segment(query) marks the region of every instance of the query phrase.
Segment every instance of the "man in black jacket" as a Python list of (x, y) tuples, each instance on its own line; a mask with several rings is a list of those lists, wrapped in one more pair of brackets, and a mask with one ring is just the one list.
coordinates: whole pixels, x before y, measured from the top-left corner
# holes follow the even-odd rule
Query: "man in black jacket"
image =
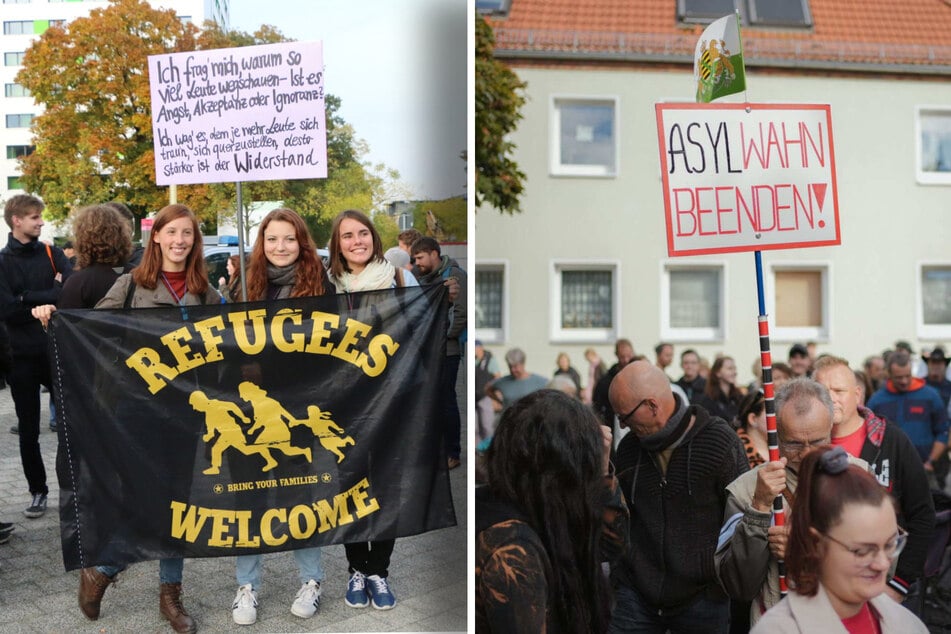
[(71, 265), (62, 250), (38, 241), (43, 226), (42, 213), (45, 205), (36, 197), (24, 194), (13, 196), (5, 204), (5, 220), (11, 230), (7, 246), (0, 251), (0, 315), (8, 327), (13, 351), (13, 368), (8, 380), (18, 419), (21, 460), (32, 498), (24, 514), (28, 518), (40, 518), (46, 511), (48, 489), (45, 469), (39, 446), (40, 386), (45, 385), (52, 393), (52, 386), (46, 333), (39, 321), (32, 317), (31, 311), (34, 306), (57, 303), (65, 279), (71, 274)]
[(659, 631), (724, 633), (729, 631), (729, 601), (715, 578), (713, 559), (726, 499), (726, 486), (749, 468), (740, 439), (725, 420), (710, 415), (703, 407), (689, 405), (673, 394), (668, 378), (656, 367), (644, 360), (631, 363), (621, 370), (610, 386), (609, 398), (621, 426), (631, 429), (617, 448), (616, 474), (630, 510), (630, 548), (612, 571), (616, 603), (609, 632)]
[(834, 406), (832, 444), (841, 445), (850, 454), (866, 461), (872, 473), (894, 498), (899, 510), (898, 522), (908, 533), (907, 543), (900, 556), (894, 576), (888, 581), (886, 592), (894, 599), (900, 602), (904, 600), (910, 585), (922, 575), (935, 521), (935, 512), (927, 476), (918, 453), (907, 436), (897, 425), (877, 416), (874, 412), (860, 405), (862, 390), (846, 360), (832, 356), (824, 356), (816, 362), (815, 379), (829, 390)]

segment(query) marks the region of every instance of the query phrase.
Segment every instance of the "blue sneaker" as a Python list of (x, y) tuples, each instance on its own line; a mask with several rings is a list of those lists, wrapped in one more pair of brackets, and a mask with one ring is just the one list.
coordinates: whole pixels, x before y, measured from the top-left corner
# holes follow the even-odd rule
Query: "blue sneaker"
[(365, 575), (359, 571), (355, 571), (349, 580), (345, 597), (345, 603), (349, 606), (355, 608), (365, 608), (371, 602), (367, 592)]
[(394, 595), (390, 589), (386, 578), (382, 578), (377, 575), (371, 575), (366, 578), (368, 592), (372, 600), (372, 604), (375, 609), (382, 610), (386, 610), (391, 609), (395, 606), (396, 600)]

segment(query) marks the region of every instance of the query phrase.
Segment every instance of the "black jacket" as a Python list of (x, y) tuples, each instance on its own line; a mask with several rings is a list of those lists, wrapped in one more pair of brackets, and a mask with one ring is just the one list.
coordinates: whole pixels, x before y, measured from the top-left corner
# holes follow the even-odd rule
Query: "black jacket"
[(14, 356), (46, 354), (47, 348), (47, 336), (39, 321), (32, 316), (31, 311), (34, 306), (58, 303), (63, 284), (54, 280), (57, 272), (62, 274), (62, 281), (66, 281), (72, 270), (68, 259), (61, 249), (52, 246), (48, 256), (45, 243), (35, 240), (23, 245), (10, 233), (7, 245), (0, 252), (0, 317), (7, 323)]
[(899, 558), (894, 577), (888, 584), (902, 594), (906, 594), (909, 585), (921, 576), (932, 539), (932, 533), (935, 520), (935, 509), (926, 474), (917, 450), (900, 427), (879, 417), (866, 407), (860, 407), (859, 412), (866, 421), (866, 437), (859, 457), (866, 461), (878, 482), (891, 493), (897, 503), (899, 513), (898, 522), (908, 533), (907, 543)]
[(686, 433), (683, 441), (673, 450), (665, 473), (661, 473), (654, 455), (643, 448), (634, 432), (626, 435), (618, 447), (616, 465), (618, 479), (630, 512), (630, 549), (612, 572), (612, 581), (635, 589), (652, 608), (667, 611), (685, 607), (701, 594), (708, 597), (724, 597), (715, 576), (714, 556), (726, 501), (726, 486), (749, 468), (740, 439), (727, 422), (711, 415), (701, 407), (690, 406), (685, 415), (697, 417), (694, 424)]

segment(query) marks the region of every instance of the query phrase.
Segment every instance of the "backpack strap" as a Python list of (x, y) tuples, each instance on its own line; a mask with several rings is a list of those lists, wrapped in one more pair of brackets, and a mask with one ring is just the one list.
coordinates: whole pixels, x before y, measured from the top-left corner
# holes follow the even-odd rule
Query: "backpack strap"
[(51, 247), (48, 243), (44, 243), (48, 257), (54, 272), (54, 276), (59, 273), (56, 267), (52, 253)]
[(136, 285), (130, 274), (130, 279), (129, 284), (126, 295), (123, 305), (124, 308), (131, 308), (132, 300), (136, 289)]

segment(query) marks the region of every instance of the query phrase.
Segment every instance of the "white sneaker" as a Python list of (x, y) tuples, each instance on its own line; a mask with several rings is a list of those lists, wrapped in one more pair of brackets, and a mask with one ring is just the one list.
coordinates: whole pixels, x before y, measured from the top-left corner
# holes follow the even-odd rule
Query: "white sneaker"
[(234, 623), (240, 625), (251, 625), (256, 622), (258, 601), (256, 592), (253, 590), (251, 584), (246, 584), (239, 587), (232, 606), (232, 614)]
[(319, 606), (319, 599), (321, 592), (321, 588), (320, 583), (311, 579), (300, 588), (291, 607), (292, 614), (301, 618), (310, 618), (315, 614)]

